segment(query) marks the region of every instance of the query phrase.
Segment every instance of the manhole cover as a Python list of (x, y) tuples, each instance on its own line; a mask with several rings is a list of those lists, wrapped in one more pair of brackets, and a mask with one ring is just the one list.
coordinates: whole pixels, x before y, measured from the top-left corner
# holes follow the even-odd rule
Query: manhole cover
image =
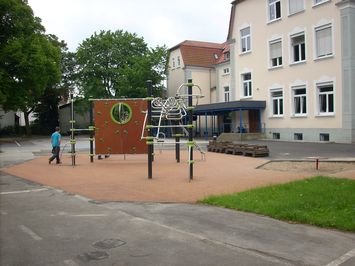
[(82, 259), (87, 261), (96, 260), (100, 260), (105, 259), (109, 257), (109, 254), (107, 252), (103, 251), (93, 251), (91, 252), (87, 252), (82, 255), (78, 256)]
[(88, 202), (90, 203), (99, 205), (100, 204), (104, 204), (104, 202), (93, 200), (89, 200)]
[(94, 247), (104, 249), (109, 249), (124, 245), (126, 242), (119, 239), (104, 239), (106, 240), (95, 242), (93, 245)]

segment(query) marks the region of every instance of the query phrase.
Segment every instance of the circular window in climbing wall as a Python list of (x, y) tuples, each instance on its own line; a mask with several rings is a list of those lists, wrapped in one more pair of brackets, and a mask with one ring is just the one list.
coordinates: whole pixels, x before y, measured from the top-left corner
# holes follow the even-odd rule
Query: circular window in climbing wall
[(131, 120), (132, 116), (132, 110), (130, 106), (128, 104), (124, 103), (120, 102), (122, 103), (117, 103), (112, 106), (111, 111), (111, 117), (114, 122), (120, 124), (125, 124), (129, 122)]

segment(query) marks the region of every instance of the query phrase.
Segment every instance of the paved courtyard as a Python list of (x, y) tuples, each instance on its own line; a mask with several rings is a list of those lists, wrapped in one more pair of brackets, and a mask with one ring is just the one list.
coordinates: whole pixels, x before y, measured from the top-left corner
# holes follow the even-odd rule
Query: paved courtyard
[[(300, 159), (317, 154), (326, 157), (351, 161), (355, 158), (354, 145), (336, 144), (300, 144), (272, 142), (268, 143), (271, 153), (269, 158), (252, 158), (222, 154), (206, 153), (206, 161), (202, 161), (199, 153), (195, 154), (194, 180), (189, 183), (186, 151), (182, 151), (182, 163), (175, 163), (173, 151), (165, 147), (161, 153), (157, 148), (153, 171), (153, 180), (148, 180), (146, 156), (140, 155), (115, 156), (90, 164), (88, 155), (86, 138), (80, 138), (78, 142), (77, 166), (71, 167), (71, 157), (65, 152), (62, 165), (49, 165), (47, 160), (50, 150), (48, 139), (20, 140), (1, 144), (0, 229), (0, 265), (11, 265), (185, 265), (304, 265), (351, 266), (355, 261), (355, 234), (284, 222), (258, 215), (193, 204), (187, 204), (208, 195), (244, 190), (252, 187), (284, 182), (314, 175), (313, 172), (285, 172), (257, 168), (270, 160), (287, 158)], [(339, 173), (353, 179), (355, 171), (346, 171)]]

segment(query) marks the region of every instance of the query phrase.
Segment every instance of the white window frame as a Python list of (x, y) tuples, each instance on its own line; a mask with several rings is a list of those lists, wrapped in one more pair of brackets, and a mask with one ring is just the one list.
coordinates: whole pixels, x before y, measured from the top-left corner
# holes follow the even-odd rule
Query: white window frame
[(305, 0), (299, 0), (302, 1), (303, 5), (303, 8), (299, 10), (292, 12), (291, 13), (290, 7), (291, 9), (291, 5), (290, 2), (294, 0), (288, 0), (288, 12), (289, 16), (291, 16), (298, 13), (303, 12), (305, 9)]
[(175, 58), (172, 58), (172, 67), (173, 69), (176, 68)]
[[(253, 92), (252, 87), (253, 89), (252, 80), (252, 73), (250, 70), (249, 72), (245, 72), (241, 73), (241, 98), (252, 98), (253, 96)], [(250, 79), (246, 80), (244, 79), (245, 75), (247, 75), (250, 74)], [(244, 85), (246, 85), (246, 92), (245, 94), (245, 89)]]
[(230, 73), (230, 68), (229, 67), (225, 67), (224, 69), (223, 67), (223, 75), (229, 75)]
[[(289, 52), (290, 57), (289, 59), (290, 65), (303, 63), (307, 61), (307, 52), (306, 33), (305, 31), (301, 31), (301, 32), (289, 34), (289, 44), (290, 54)], [(293, 39), (300, 36), (303, 36), (304, 38), (304, 46), (305, 52), (304, 50), (305, 57), (303, 60), (295, 61), (294, 47), (293, 43)], [(301, 59), (301, 49), (299, 55)]]
[[(267, 16), (269, 24), (271, 22), (272, 22), (276, 21), (281, 20), (282, 16), (282, 4), (281, 6), (282, 1), (280, 0), (267, 0)], [(280, 17), (276, 17), (277, 16), (276, 7), (277, 3), (279, 3), (280, 7)], [(275, 14), (275, 18), (271, 18), (271, 12), (269, 12), (273, 9), (274, 14)], [(271, 4), (270, 1), (273, 1)]]
[(177, 56), (177, 66), (180, 67), (181, 65), (181, 61), (180, 56)]
[(223, 87), (224, 89), (224, 100), (225, 102), (229, 102), (230, 100), (230, 86), (229, 87), (228, 85)]
[[(240, 54), (243, 54), (250, 53), (252, 49), (251, 36), (252, 38), (251, 26), (249, 25), (239, 29), (240, 39)], [(249, 28), (249, 34), (242, 36), (242, 30), (248, 29), (246, 28)], [(246, 45), (246, 49), (247, 50), (243, 51), (243, 47), (244, 43)], [(249, 46), (247, 45), (249, 44)], [(248, 42), (249, 40), (249, 43)]]
[(312, 0), (313, 6), (314, 7), (318, 6), (331, 1), (332, 0), (319, 0), (319, 2), (316, 1), (318, 0)]
[[(270, 90), (270, 107), (271, 105), (270, 116), (273, 117), (277, 118), (281, 118), (283, 117), (285, 112), (284, 105), (284, 90), (281, 88), (275, 88)], [(278, 107), (278, 111), (275, 115), (274, 108), (274, 100), (278, 101), (277, 102)], [(282, 96), (274, 97), (273, 98), (273, 93), (275, 93), (276, 92), (282, 92)], [(282, 109), (282, 114), (280, 111)], [(281, 105), (282, 107), (281, 109), (280, 107)]]
[[(329, 22), (322, 25), (317, 25), (313, 27), (313, 36), (314, 34), (313, 41), (313, 46), (314, 56), (313, 54), (314, 60), (318, 60), (327, 58), (335, 56), (334, 55), (334, 47), (335, 49), (334, 42), (334, 30), (333, 23), (331, 22)], [(331, 51), (332, 49), (331, 53), (323, 56), (318, 56), (317, 43), (317, 31), (325, 29), (328, 29), (326, 28), (330, 28), (331, 34)]]
[[(268, 59), (269, 57), (268, 63), (269, 69), (273, 69), (282, 67), (284, 62), (283, 51), (283, 39), (281, 38), (277, 38), (268, 41)], [(271, 52), (271, 45), (277, 43), (280, 42), (281, 44), (281, 64), (280, 64), (273, 66), (272, 63)]]
[[(308, 113), (308, 101), (307, 90), (308, 92), (306, 85), (300, 85), (298, 86), (292, 86), (291, 89), (291, 104), (292, 112), (291, 112), (294, 117), (306, 117)], [(295, 102), (296, 98), (300, 98), (300, 106), (301, 104), (300, 111), (301, 109), (300, 113), (296, 113), (296, 107)], [(297, 94), (296, 96), (295, 92), (296, 90), (300, 90), (304, 88), (305, 92), (304, 94)], [(307, 112), (303, 112), (303, 109), (304, 103), (305, 105), (306, 111)], [(301, 99), (305, 99), (305, 103), (303, 102), (303, 100)]]
[[(326, 82), (316, 82), (315, 86), (316, 90), (316, 108), (317, 108), (316, 112), (318, 116), (333, 116), (335, 115), (336, 101), (335, 86), (335, 82), (333, 81), (330, 81)], [(322, 95), (326, 95), (326, 111), (321, 111), (321, 107), (320, 96)], [(332, 86), (333, 88), (332, 92), (320, 92), (320, 89), (328, 86)], [(332, 107), (333, 111), (329, 111), (329, 96), (332, 95), (333, 95), (333, 105)]]

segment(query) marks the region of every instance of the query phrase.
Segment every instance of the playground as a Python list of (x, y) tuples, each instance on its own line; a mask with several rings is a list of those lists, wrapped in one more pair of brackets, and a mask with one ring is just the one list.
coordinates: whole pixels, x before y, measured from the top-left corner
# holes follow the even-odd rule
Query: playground
[[(261, 186), (272, 184), (284, 183), (295, 180), (326, 173), (308, 169), (295, 171), (285, 171), (281, 169), (265, 169), (261, 167), (270, 161), (266, 158), (256, 158), (209, 152), (206, 155), (206, 160), (202, 161), (199, 152), (195, 151), (194, 179), (190, 182), (188, 177), (189, 173), (186, 161), (188, 156), (186, 152), (181, 153), (182, 163), (176, 163), (173, 150), (165, 150), (161, 153), (157, 150), (153, 166), (153, 179), (147, 179), (147, 160), (145, 154), (126, 155), (125, 159), (123, 155), (114, 155), (102, 160), (97, 160), (92, 164), (88, 159), (88, 155), (79, 153), (76, 159), (77, 166), (71, 166), (71, 154), (64, 154), (62, 158), (63, 163), (59, 165), (48, 164), (47, 156), (35, 158), (21, 164), (1, 169), (6, 173), (48, 186), (99, 201), (160, 202), (193, 202), (206, 196), (242, 191)], [(353, 169), (344, 169), (329, 174), (331, 176), (355, 178), (354, 164), (349, 164)], [(328, 163), (321, 162), (320, 169)]]
[[(207, 196), (238, 192), (261, 186), (283, 183), (312, 176), (321, 175), (355, 178), (355, 163), (339, 163), (319, 161), (317, 157), (308, 157), (308, 162), (271, 162), (268, 157), (257, 158), (246, 156), (241, 156), (237, 154), (270, 156), (268, 148), (263, 145), (241, 145), (216, 142), (212, 148), (210, 143), (207, 149), (202, 149), (194, 139), (192, 131), (193, 126), (192, 111), (202, 96), (200, 88), (189, 80), (188, 84), (183, 84), (178, 88), (176, 96), (165, 99), (149, 97), (142, 99), (94, 99), (90, 113), (91, 126), (86, 129), (76, 129), (72, 96), (71, 128), (70, 151), (62, 152), (62, 165), (48, 165), (48, 157), (39, 157), (21, 164), (2, 169), (6, 173), (98, 201), (171, 202), (194, 202)], [(86, 146), (91, 149), (89, 153), (77, 153), (75, 134), (78, 130), (91, 133)], [(162, 131), (166, 128), (171, 129), (174, 134), (167, 142)], [(151, 83), (148, 82), (148, 95), (151, 95)], [(164, 145), (171, 146), (167, 149), (160, 149)], [(94, 159), (97, 155), (101, 160)], [(314, 158), (317, 158), (315, 168)]]

